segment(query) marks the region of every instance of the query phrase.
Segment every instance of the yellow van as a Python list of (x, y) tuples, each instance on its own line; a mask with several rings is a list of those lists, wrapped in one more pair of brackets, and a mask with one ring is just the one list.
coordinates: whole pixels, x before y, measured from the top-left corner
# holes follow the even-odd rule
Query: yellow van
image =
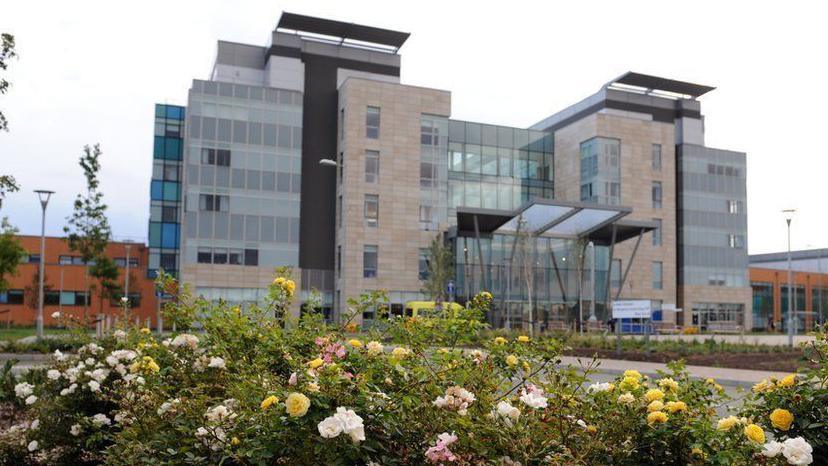
[[(406, 303), (404, 313), (405, 317), (417, 317), (421, 311), (430, 311), (435, 309), (436, 305), (435, 301), (410, 301)], [(454, 314), (465, 308), (458, 303), (450, 302), (443, 302), (442, 304), (444, 309), (449, 309)]]

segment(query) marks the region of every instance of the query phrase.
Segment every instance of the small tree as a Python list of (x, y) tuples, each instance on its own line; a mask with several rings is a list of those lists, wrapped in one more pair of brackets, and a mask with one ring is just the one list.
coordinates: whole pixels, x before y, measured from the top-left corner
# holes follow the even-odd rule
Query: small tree
[[(36, 311), (39, 307), (39, 278), (40, 274), (38, 269), (32, 276), (30, 284), (24, 287), (24, 301), (32, 310)], [(44, 272), (44, 302), (47, 293), (53, 288), (48, 283), (48, 277)]]
[[(95, 264), (89, 268), (89, 275), (97, 279), (99, 284), (98, 291), (100, 303), (100, 310), (103, 311), (104, 307), (104, 303), (107, 299), (112, 297), (119, 288), (117, 281), (119, 275), (117, 266), (112, 259), (104, 255), (100, 255), (95, 260)], [(123, 318), (128, 319), (127, 314)]]
[(20, 243), (19, 239), (16, 237), (17, 229), (12, 226), (5, 217), (0, 220), (0, 291), (6, 290), (9, 285), (6, 279), (7, 276), (15, 276), (22, 256), (25, 254), (25, 250)]
[[(68, 223), (64, 228), (70, 249), (79, 253), (83, 262), (87, 264), (93, 260), (97, 262), (102, 259), (111, 234), (111, 229), (105, 214), (107, 207), (103, 200), (103, 193), (99, 191), (99, 178), (101, 149), (98, 143), (91, 148), (85, 145), (84, 153), (79, 160), (79, 164), (83, 170), (87, 183), (87, 192), (78, 194), (74, 203), (74, 213), (67, 219)], [(85, 290), (90, 297), (89, 276), (102, 280), (106, 279), (108, 270), (104, 267), (86, 267), (84, 276)], [(83, 319), (87, 318), (88, 304), (88, 298), (84, 304)]]
[(427, 265), (428, 275), (424, 282), (422, 292), (430, 297), (438, 306), (446, 299), (446, 291), (449, 281), (453, 279), (454, 275), (453, 262), (453, 253), (451, 249), (445, 245), (441, 234), (438, 233), (432, 241), (430, 245)]

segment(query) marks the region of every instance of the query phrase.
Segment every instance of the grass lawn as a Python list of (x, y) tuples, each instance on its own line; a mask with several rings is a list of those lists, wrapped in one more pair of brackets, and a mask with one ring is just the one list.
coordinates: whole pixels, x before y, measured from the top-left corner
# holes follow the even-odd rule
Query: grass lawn
[[(19, 327), (13, 326), (7, 329), (5, 326), (0, 326), (0, 341), (6, 340), (13, 341), (26, 337), (36, 335), (36, 327)], [(63, 335), (71, 333), (70, 330), (63, 328), (50, 328), (46, 327), (43, 334), (47, 336), (52, 335)]]

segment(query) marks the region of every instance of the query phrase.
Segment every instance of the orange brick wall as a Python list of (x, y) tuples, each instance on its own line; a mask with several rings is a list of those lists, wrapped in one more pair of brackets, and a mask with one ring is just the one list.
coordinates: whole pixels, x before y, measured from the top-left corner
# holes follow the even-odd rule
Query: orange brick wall
[[(84, 291), (84, 265), (59, 265), (59, 256), (78, 256), (79, 254), (70, 250), (65, 238), (53, 237), (46, 237), (45, 285), (44, 289), (54, 291), (62, 291)], [(137, 315), (143, 322), (150, 317), (155, 325), (156, 303), (154, 281), (147, 278), (148, 250), (146, 245), (139, 243), (132, 243), (130, 249), (130, 258), (138, 258), (138, 267), (130, 266), (130, 294), (140, 293), (140, 305), (130, 311), (133, 320)], [(9, 317), (15, 325), (34, 325), (37, 311), (30, 304), (27, 296), (22, 304), (10, 304), (0, 303), (0, 312), (9, 309), (10, 313), (0, 314), (0, 325), (4, 325)], [(25, 290), (28, 286), (37, 292), (37, 286), (33, 282), (40, 265), (36, 263), (22, 263), (18, 268), (16, 276), (7, 277), (10, 290)], [(92, 317), (100, 313), (116, 316), (122, 315), (122, 309), (118, 306), (113, 306), (109, 299), (105, 299), (102, 306), (99, 294), (93, 290), (88, 311)], [(59, 310), (65, 314), (81, 317), (84, 311), (84, 306), (45, 304), (44, 309), (44, 326), (56, 324), (50, 315)], [(22, 245), (29, 254), (40, 255), (40, 236), (19, 236)], [(107, 246), (106, 255), (111, 258), (126, 258), (125, 243), (113, 242)], [(119, 277), (117, 281), (121, 292), (123, 292), (125, 268), (119, 266)], [(89, 279), (90, 284), (98, 285), (96, 280)]]

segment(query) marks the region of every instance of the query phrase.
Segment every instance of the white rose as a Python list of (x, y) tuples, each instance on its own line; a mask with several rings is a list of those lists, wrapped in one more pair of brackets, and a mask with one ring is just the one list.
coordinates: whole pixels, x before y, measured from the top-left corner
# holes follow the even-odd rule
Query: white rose
[(82, 428), (79, 424), (75, 424), (71, 426), (70, 430), (70, 434), (73, 436), (78, 436), (82, 432)]
[(342, 431), (350, 436), (354, 443), (365, 440), (364, 428), (363, 423), (363, 419), (352, 410), (342, 407), (338, 407), (335, 416), (342, 424)]
[(26, 382), (22, 382), (17, 384), (16, 383), (14, 390), (17, 397), (21, 398), (25, 398), (33, 393), (34, 386)]
[(496, 407), (496, 411), (499, 415), (505, 419), (517, 420), (520, 415), (520, 411), (518, 408), (514, 407), (507, 401), (500, 401)]
[(802, 437), (797, 437), (795, 438), (788, 439), (783, 442), (782, 453), (788, 461), (789, 464), (796, 465), (807, 465), (813, 463), (812, 452), (813, 450), (810, 444)]
[(100, 383), (95, 380), (92, 380), (88, 382), (88, 386), (91, 391), (94, 392), (99, 392), (100, 390)]
[(100, 414), (96, 414), (92, 417), (92, 421), (93, 425), (100, 427), (106, 425), (110, 425), (111, 421), (105, 414), (99, 413)]
[(37, 400), (38, 399), (37, 396), (33, 395), (28, 396), (25, 401), (26, 405), (30, 405), (34, 404)]
[(38, 429), (39, 425), (39, 419), (34, 419), (36, 420), (33, 420), (30, 426), (30, 428), (34, 430)]
[(51, 314), (51, 317), (54, 319), (59, 319), (61, 317), (61, 313), (59, 312), (55, 312)]
[(342, 432), (343, 428), (341, 421), (335, 417), (332, 416), (325, 419), (318, 424), (318, 430), (320, 434), (323, 438), (334, 438), (338, 436)]
[(225, 369), (226, 365), (225, 361), (223, 358), (217, 357), (211, 357), (209, 362), (208, 367), (213, 368), (221, 369)]
[(62, 376), (61, 375), (60, 371), (54, 369), (50, 369), (47, 373), (47, 378), (54, 381), (58, 379)]
[(765, 457), (773, 458), (779, 455), (782, 452), (783, 444), (777, 441), (770, 441), (765, 444), (763, 448), (762, 453)]
[(541, 394), (534, 392), (527, 392), (520, 396), (520, 401), (532, 408), (537, 409), (545, 408), (549, 405), (546, 397)]
[(587, 387), (587, 393), (595, 393), (609, 391), (611, 388), (611, 384), (607, 382), (602, 383), (594, 383)]
[(38, 441), (34, 440), (28, 444), (28, 448), (27, 446), (29, 452), (33, 452), (38, 449)]

